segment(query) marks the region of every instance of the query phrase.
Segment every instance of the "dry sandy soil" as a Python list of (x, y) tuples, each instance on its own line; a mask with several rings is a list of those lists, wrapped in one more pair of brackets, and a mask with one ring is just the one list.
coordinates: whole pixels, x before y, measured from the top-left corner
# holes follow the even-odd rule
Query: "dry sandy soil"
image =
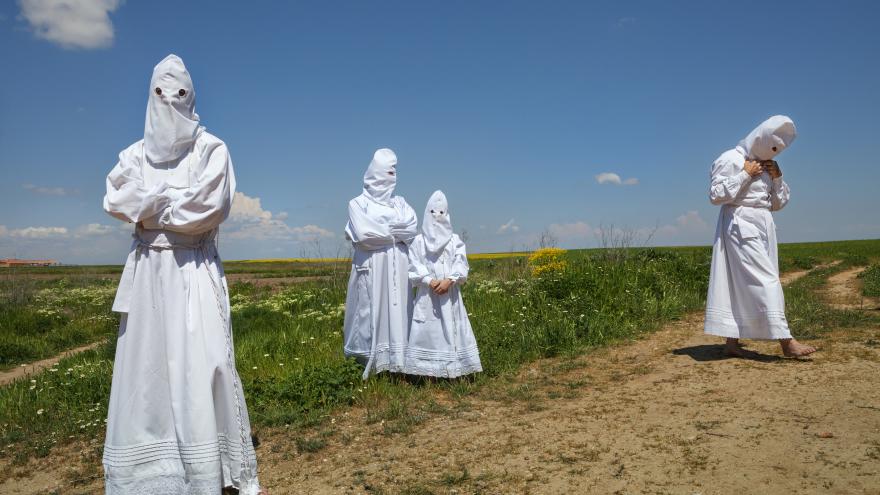
[[(263, 432), (259, 453), (262, 478), (273, 494), (471, 494), (670, 493), (693, 494), (789, 493), (880, 494), (880, 329), (827, 333), (816, 343), (821, 351), (811, 360), (780, 359), (778, 346), (768, 343), (750, 343), (751, 359), (724, 359), (718, 339), (702, 336), (702, 315), (692, 315), (636, 342), (601, 349), (572, 360), (544, 360), (529, 365), (515, 380), (489, 384), (466, 398), (437, 397), (449, 412), (432, 416), (407, 433), (389, 434), (382, 423), (365, 424), (365, 409), (348, 409), (332, 419), (327, 447), (313, 453), (299, 453), (292, 438), (280, 431)], [(70, 461), (81, 451), (90, 453), (88, 465), (61, 461), (62, 453), (28, 467), (25, 477), (0, 483), (0, 493), (46, 493), (76, 478), (86, 483), (74, 489), (61, 489), (59, 493), (100, 493), (99, 445), (79, 445), (65, 452)]]

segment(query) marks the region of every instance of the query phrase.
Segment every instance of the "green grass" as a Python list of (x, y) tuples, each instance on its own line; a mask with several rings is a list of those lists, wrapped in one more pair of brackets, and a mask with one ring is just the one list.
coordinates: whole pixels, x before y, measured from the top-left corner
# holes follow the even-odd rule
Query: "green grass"
[(863, 283), (862, 292), (863, 295), (869, 297), (880, 297), (880, 264), (875, 263), (868, 267), (865, 271), (860, 274)]
[[(361, 382), (361, 367), (341, 354), (346, 272), (330, 267), (328, 279), (278, 289), (241, 282), (230, 286), (237, 361), (254, 426), (290, 427), (301, 452), (321, 450), (327, 438), (306, 435), (303, 428), (323, 424), (333, 411), (355, 404), (365, 407), (367, 423), (379, 424), (384, 435), (406, 434), (433, 414), (456, 414), (467, 409), (467, 396), (498, 376), (502, 380), (528, 362), (551, 356), (575, 356), (590, 348), (636, 337), (688, 312), (701, 310), (705, 300), (711, 250), (705, 247), (614, 251), (588, 250), (568, 251), (565, 270), (532, 278), (525, 257), (475, 260), (463, 294), (480, 348), (485, 372), (470, 381), (415, 382), (385, 375)], [(78, 439), (99, 439), (103, 436), (115, 338), (95, 351), (62, 360), (55, 370), (0, 388), (0, 455), (23, 460), (48, 453), (52, 446)], [(0, 336), (14, 336), (6, 321), (26, 321), (33, 334), (48, 342), (51, 335), (95, 315), (108, 315), (112, 288), (99, 283), (84, 287), (95, 292), (71, 291), (45, 281), (27, 290), (3, 288), (9, 320), (1, 320)], [(795, 334), (818, 336), (829, 327), (870, 323), (862, 313), (830, 311), (814, 293), (837, 267), (818, 270), (788, 288), (789, 316)], [(849, 264), (878, 257), (880, 240), (782, 246), (782, 265), (791, 267), (845, 258)], [(37, 295), (49, 293), (66, 320), (39, 321)], [(507, 391), (513, 401), (522, 396), (536, 408), (543, 407), (544, 397), (526, 397), (530, 390), (513, 387)], [(95, 326), (93, 337), (115, 333), (115, 321)], [(291, 267), (273, 263), (277, 272), (289, 273)], [(436, 402), (438, 391), (453, 402)], [(273, 273), (267, 264), (260, 273)]]
[(824, 333), (832, 329), (849, 328), (871, 325), (880, 325), (880, 318), (863, 311), (834, 309), (825, 304), (819, 291), (825, 284), (828, 277), (849, 267), (849, 263), (845, 262), (836, 266), (816, 269), (785, 288), (786, 308), (787, 318), (793, 334), (796, 338), (818, 338)]
[(56, 280), (37, 280), (29, 279), (0, 281), (0, 370), (56, 355), (64, 350), (101, 339), (116, 333), (119, 321), (118, 316), (109, 310), (115, 291), (115, 281), (77, 278)]

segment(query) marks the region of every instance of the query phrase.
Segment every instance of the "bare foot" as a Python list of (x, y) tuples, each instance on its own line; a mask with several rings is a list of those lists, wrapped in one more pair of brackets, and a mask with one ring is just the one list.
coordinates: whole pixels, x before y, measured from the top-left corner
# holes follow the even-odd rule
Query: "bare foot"
[(804, 357), (817, 351), (818, 350), (814, 347), (802, 344), (793, 339), (786, 339), (780, 340), (780, 343), (784, 356), (797, 358), (798, 357)]
[(724, 352), (726, 356), (732, 357), (743, 358), (744, 356), (743, 350), (743, 346), (738, 339), (728, 338), (725, 343)]

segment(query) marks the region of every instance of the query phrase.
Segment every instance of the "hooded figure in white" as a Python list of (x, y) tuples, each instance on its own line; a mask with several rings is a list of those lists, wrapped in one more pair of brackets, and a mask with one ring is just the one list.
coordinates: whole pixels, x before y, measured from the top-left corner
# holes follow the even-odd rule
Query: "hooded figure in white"
[(446, 197), (443, 192), (438, 190), (431, 195), (426, 206), (420, 234), (415, 238), (410, 246), (409, 280), (417, 288), (406, 356), (406, 374), (451, 378), (482, 371), (476, 340), (461, 295), (460, 286), (466, 281), (469, 270), (465, 244), (453, 231)]
[(773, 179), (766, 169), (753, 176), (745, 169), (746, 161), (754, 161), (775, 165), (774, 158), (792, 143), (796, 136), (796, 129), (791, 119), (784, 116), (774, 116), (762, 123), (734, 148), (722, 154), (714, 163), (711, 173), (710, 199), (712, 203), (721, 207), (715, 238), (705, 320), (705, 333), (729, 338), (729, 343), (741, 338), (782, 341), (784, 349), (789, 342), (793, 342), (786, 318), (783, 292), (778, 269), (776, 228), (771, 211), (781, 210), (789, 201), (789, 188), (780, 175)]
[(364, 193), (348, 202), (349, 221), (345, 229), (346, 236), (352, 243), (354, 249), (351, 274), (348, 286), (344, 327), (344, 353), (365, 364), (364, 379), (371, 373), (384, 371), (403, 372), (411, 295), (407, 274), (408, 262), (407, 246), (417, 234), (417, 219), (414, 211), (403, 197), (393, 195), (397, 177), (396, 173), (397, 157), (391, 149), (378, 149), (364, 176)]
[(118, 163), (107, 177), (103, 208), (114, 217), (136, 224), (133, 242), (112, 309), (122, 314), (116, 350), (103, 459), (106, 493), (220, 494), (223, 487), (236, 487), (245, 495), (260, 492), (248, 415), (234, 357), (226, 279), (216, 246), (218, 227), (228, 216), (236, 186), (232, 164), (226, 145), (199, 125), (192, 82), (182, 60), (171, 54), (155, 66), (150, 84), (144, 137), (120, 153)]

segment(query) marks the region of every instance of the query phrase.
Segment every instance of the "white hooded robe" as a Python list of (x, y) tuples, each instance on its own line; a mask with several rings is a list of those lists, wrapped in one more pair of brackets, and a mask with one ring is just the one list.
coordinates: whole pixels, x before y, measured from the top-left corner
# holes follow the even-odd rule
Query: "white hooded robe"
[[(476, 341), (461, 294), (460, 286), (467, 280), (469, 269), (464, 242), (453, 232), (446, 198), (442, 191), (435, 191), (429, 199), (425, 211), (422, 224), (422, 233), (416, 237), (410, 246), (409, 280), (418, 289), (415, 298), (407, 351), (405, 373), (414, 375), (453, 378), (482, 371), (481, 363)], [(445, 294), (439, 295), (434, 293), (430, 286), (431, 280), (451, 279), (454, 283)]]
[(364, 192), (349, 202), (349, 220), (344, 232), (354, 248), (351, 273), (347, 291), (344, 327), (344, 354), (365, 364), (364, 379), (374, 372), (388, 371), (403, 372), (410, 310), (410, 285), (407, 277), (408, 261), (407, 246), (417, 234), (417, 219), (414, 211), (403, 197), (392, 195), (397, 179), (396, 171), (397, 157), (391, 149), (379, 149), (375, 154), (364, 176)]
[(112, 310), (122, 313), (115, 357), (103, 458), (106, 494), (220, 494), (223, 486), (235, 486), (245, 495), (259, 492), (255, 457), (246, 405), (235, 365), (226, 281), (215, 243), (218, 228), (228, 215), (236, 186), (232, 164), (226, 145), (199, 125), (191, 79), (181, 59), (171, 54), (155, 67), (151, 83), (144, 137), (120, 153), (119, 162), (107, 177), (104, 209), (115, 218), (138, 224)]
[(771, 160), (792, 143), (796, 136), (795, 124), (786, 116), (774, 116), (764, 122), (749, 134), (737, 147), (722, 154), (714, 163), (711, 174), (710, 199), (713, 204), (721, 206), (714, 243), (704, 330), (708, 334), (731, 338), (742, 338), (770, 340), (792, 338), (786, 318), (783, 291), (779, 276), (776, 229), (771, 211), (781, 210), (788, 202), (790, 194), (788, 186), (782, 178), (772, 179), (766, 171), (753, 179), (744, 169), (745, 160)]

